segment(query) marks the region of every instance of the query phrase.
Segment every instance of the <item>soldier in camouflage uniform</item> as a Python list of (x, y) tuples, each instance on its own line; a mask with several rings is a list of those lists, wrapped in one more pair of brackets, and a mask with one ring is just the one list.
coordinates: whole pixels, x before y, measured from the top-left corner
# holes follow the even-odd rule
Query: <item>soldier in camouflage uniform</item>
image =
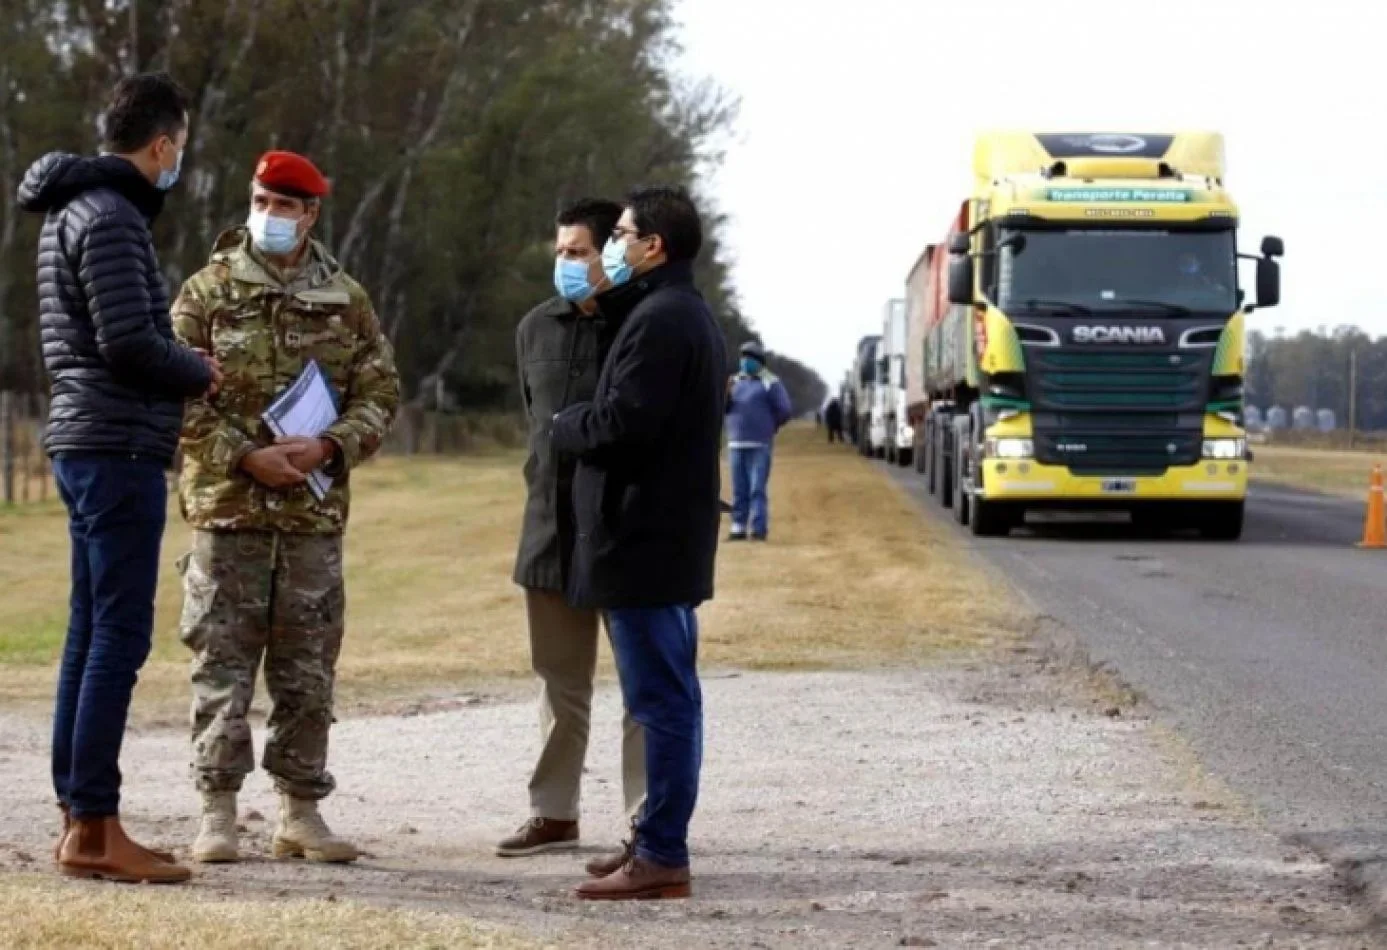
[[(193, 767), (202, 800), (202, 819), (192, 855), (199, 861), (237, 860), (236, 795), (254, 764), (248, 712), (261, 659), (271, 704), (263, 763), (282, 799), (273, 853), (322, 861), (351, 861), (359, 855), (354, 845), (330, 833), (316, 806), (336, 785), (326, 766), (334, 680), (344, 624), (342, 541), (349, 510), (349, 472), (378, 450), (399, 406), (399, 382), (392, 351), (366, 293), (309, 234), (328, 186), (312, 163), (292, 153), (270, 152), (262, 159), (253, 182), (249, 222), (220, 236), (207, 266), (186, 281), (172, 309), (176, 334), (189, 345), (217, 356), (225, 379), (218, 396), (189, 403), (181, 443), (184, 459), (179, 489), (182, 514), (194, 530), (192, 549), (180, 562), (185, 592), (179, 635), (193, 653)], [(340, 418), (318, 439), (275, 439), (260, 416), (311, 360), (317, 360), (339, 399)], [(334, 479), (324, 501), (317, 500), (304, 481), (316, 467)]]

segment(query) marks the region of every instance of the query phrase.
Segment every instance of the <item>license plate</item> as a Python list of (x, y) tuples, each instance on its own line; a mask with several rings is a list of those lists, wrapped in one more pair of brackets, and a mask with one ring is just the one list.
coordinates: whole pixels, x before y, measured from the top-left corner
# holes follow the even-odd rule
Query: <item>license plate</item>
[(1105, 479), (1102, 484), (1102, 490), (1106, 493), (1130, 493), (1136, 491), (1136, 482), (1132, 479)]

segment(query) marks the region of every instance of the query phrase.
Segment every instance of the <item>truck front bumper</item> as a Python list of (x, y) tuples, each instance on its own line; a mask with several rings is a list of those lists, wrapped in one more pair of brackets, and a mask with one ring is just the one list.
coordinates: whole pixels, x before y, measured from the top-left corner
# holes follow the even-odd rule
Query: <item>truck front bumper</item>
[(1248, 463), (1243, 460), (1205, 460), (1192, 466), (1172, 467), (1161, 476), (1080, 476), (1061, 466), (1041, 465), (1031, 460), (987, 459), (982, 462), (981, 497), (987, 500), (1049, 502), (1058, 505), (1069, 502), (1119, 506), (1125, 501), (1240, 501), (1247, 496)]

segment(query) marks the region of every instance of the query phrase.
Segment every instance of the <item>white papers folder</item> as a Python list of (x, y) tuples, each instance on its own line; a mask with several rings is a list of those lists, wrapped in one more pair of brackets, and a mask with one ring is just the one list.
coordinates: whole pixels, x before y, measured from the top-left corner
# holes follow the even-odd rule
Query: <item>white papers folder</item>
[[(276, 436), (317, 438), (338, 419), (338, 412), (336, 398), (325, 375), (316, 361), (310, 361), (292, 385), (282, 393), (262, 415), (264, 422)], [(323, 501), (333, 481), (318, 468), (308, 474), (307, 484), (317, 499)]]

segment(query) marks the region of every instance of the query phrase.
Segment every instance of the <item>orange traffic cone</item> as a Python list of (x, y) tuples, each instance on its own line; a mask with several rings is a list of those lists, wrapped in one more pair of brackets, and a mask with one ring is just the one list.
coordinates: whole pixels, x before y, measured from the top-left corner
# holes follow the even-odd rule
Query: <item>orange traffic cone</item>
[(1364, 548), (1387, 548), (1387, 522), (1384, 515), (1384, 479), (1381, 464), (1376, 464), (1372, 472), (1366, 515), (1363, 540), (1358, 546)]

